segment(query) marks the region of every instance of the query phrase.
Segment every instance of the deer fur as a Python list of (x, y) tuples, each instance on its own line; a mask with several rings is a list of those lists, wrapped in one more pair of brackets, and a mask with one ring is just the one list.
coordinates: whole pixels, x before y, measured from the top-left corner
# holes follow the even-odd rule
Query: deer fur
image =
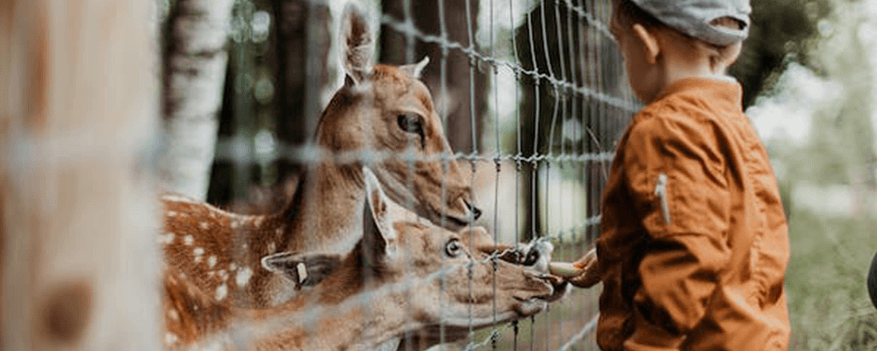
[(456, 232), (437, 226), (395, 203), (383, 192), (379, 180), (367, 169), (363, 174), (367, 194), (362, 238), (352, 249), (343, 254), (309, 253), (298, 254), (282, 253), (265, 257), (261, 263), (272, 271), (298, 276), (303, 272), (313, 272), (321, 277), (312, 288), (277, 306), (260, 308), (232, 307), (213, 296), (190, 288), (189, 278), (168, 277), (165, 306), (166, 324), (165, 344), (172, 349), (319, 350), (368, 350), (400, 335), (442, 325), (453, 331), (484, 327), (529, 316), (541, 311), (547, 303), (561, 297), (565, 285), (530, 268), (502, 261), (494, 261), (481, 251), (470, 251), (465, 247), (482, 245), (491, 239), (483, 229), (466, 229)]
[(237, 215), (175, 195), (163, 195), (164, 217), (164, 234), (158, 239), (163, 245), (168, 274), (187, 280), (190, 288), (238, 306), (268, 306), (282, 303), (295, 295), (296, 283), (261, 268), (260, 261), (264, 256), (280, 252), (308, 252), (341, 253), (350, 251), (362, 236), (361, 221), (350, 214), (363, 212), (364, 192), (360, 162), (345, 162), (334, 157), (350, 152), (373, 151), (381, 155), (408, 155), (421, 161), (410, 162), (394, 158), (377, 159), (369, 164), (390, 198), (435, 223), (450, 229), (460, 229), (478, 218), (480, 211), (473, 204), (468, 178), (455, 162), (439, 159), (452, 154), (427, 87), (417, 79), (429, 59), (416, 64), (398, 67), (373, 64), (374, 38), (365, 15), (354, 6), (348, 6), (343, 16), (341, 29), (342, 59), (347, 75), (346, 83), (336, 93), (320, 118), (316, 134), (316, 144), (329, 156), (308, 166), (287, 206), (278, 213), (266, 215)]

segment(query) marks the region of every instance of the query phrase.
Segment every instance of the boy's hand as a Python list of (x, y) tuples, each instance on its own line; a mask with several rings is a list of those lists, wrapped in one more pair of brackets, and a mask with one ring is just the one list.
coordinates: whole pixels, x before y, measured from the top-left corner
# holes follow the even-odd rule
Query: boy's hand
[(600, 282), (596, 249), (592, 249), (578, 260), (572, 263), (556, 262), (549, 263), (549, 270), (552, 274), (563, 277), (567, 281), (580, 288), (588, 288), (593, 286)]

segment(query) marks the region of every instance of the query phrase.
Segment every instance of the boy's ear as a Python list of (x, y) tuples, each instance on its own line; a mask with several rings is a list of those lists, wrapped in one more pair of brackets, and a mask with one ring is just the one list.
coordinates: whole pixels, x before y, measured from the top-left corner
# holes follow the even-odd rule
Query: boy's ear
[(658, 41), (658, 39), (654, 33), (650, 31), (640, 24), (634, 24), (632, 28), (634, 36), (638, 39), (643, 46), (643, 50), (646, 56), (647, 62), (651, 64), (655, 64), (660, 53), (660, 47)]

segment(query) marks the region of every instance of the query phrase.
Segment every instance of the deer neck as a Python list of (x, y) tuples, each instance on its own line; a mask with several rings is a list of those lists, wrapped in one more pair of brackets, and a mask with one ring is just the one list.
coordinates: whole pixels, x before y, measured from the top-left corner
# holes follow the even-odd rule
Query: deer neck
[[(370, 350), (410, 329), (417, 327), (417, 322), (408, 317), (410, 314), (409, 301), (412, 297), (402, 292), (390, 290), (374, 295), (363, 294), (371, 291), (370, 286), (362, 281), (362, 267), (353, 259), (349, 259), (341, 274), (334, 275), (310, 293), (301, 295), (282, 305), (273, 308), (248, 311), (244, 314), (248, 320), (241, 324), (251, 327), (248, 332), (257, 349), (274, 350), (271, 345), (292, 345), (291, 349), (306, 350), (318, 349), (349, 350)], [(377, 287), (383, 286), (380, 282), (384, 278), (376, 277)]]
[(340, 165), (326, 162), (311, 167), (303, 177), (300, 193), (295, 195), (283, 215), (292, 223), (293, 239), (288, 241), (283, 249), (290, 252), (317, 251), (340, 253), (346, 252), (354, 247), (360, 236), (351, 233), (361, 233), (361, 214), (364, 208), (364, 190), (362, 181), (361, 166), (356, 164)]

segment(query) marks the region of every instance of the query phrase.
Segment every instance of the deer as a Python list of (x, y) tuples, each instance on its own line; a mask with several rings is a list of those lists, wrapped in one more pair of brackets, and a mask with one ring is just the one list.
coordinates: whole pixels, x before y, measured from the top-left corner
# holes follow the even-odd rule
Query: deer
[(193, 288), (243, 306), (266, 306), (279, 304), (297, 294), (300, 284), (262, 268), (260, 262), (263, 257), (280, 252), (307, 252), (342, 253), (351, 250), (361, 237), (361, 221), (349, 214), (362, 212), (365, 194), (360, 161), (348, 162), (341, 155), (371, 150), (380, 155), (408, 155), (418, 161), (409, 161), (399, 157), (384, 157), (368, 163), (390, 198), (422, 217), (451, 230), (463, 228), (479, 218), (481, 211), (474, 205), (467, 177), (456, 162), (450, 159), (452, 153), (428, 88), (417, 78), (428, 63), (428, 57), (416, 64), (397, 66), (374, 64), (374, 37), (366, 16), (357, 6), (347, 5), (341, 20), (342, 65), (346, 73), (345, 83), (335, 94), (321, 115), (316, 132), (315, 143), (326, 157), (309, 164), (299, 179), (297, 188), (285, 207), (277, 213), (261, 215), (236, 214), (174, 194), (161, 195), (164, 225), (158, 240), (162, 245), (166, 262), (177, 279), (188, 279)]
[(282, 252), (262, 257), (261, 264), (271, 271), (299, 279), (315, 279), (315, 284), (286, 302), (270, 307), (238, 307), (223, 303), (219, 296), (207, 296), (188, 279), (166, 274), (166, 298), (163, 305), (165, 320), (164, 344), (172, 350), (367, 350), (408, 332), (423, 331), (443, 324), (450, 332), (485, 327), (534, 315), (563, 295), (566, 285), (562, 280), (525, 266), (493, 259), (484, 252), (467, 248), (491, 240), (486, 231), (479, 227), (452, 231), (434, 224), (395, 202), (384, 191), (378, 178), (368, 169), (362, 170), (365, 192), (360, 240), (346, 253), (300, 253)]

